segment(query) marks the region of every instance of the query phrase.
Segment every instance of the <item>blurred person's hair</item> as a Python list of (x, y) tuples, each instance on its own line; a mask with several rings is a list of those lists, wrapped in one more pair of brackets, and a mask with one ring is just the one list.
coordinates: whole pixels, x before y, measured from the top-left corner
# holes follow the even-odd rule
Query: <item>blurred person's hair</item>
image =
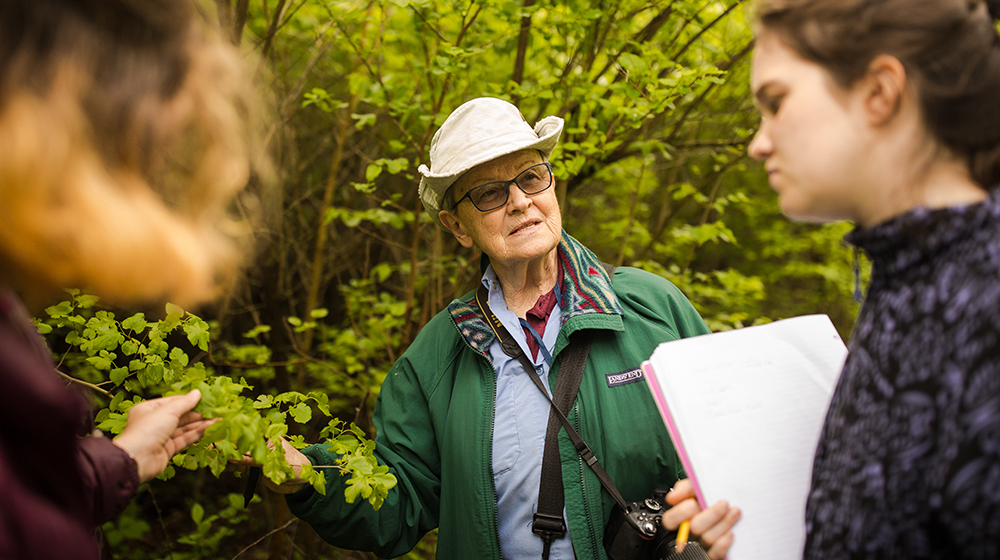
[(193, 0), (3, 0), (0, 4), (0, 284), (7, 283), (26, 296), (53, 297), (61, 288), (83, 287), (119, 303), (172, 301), (186, 306), (216, 296), (242, 264), (246, 225), (232, 216), (233, 196), (247, 184), (260, 136), (253, 122), (259, 108), (238, 50), (225, 42)]
[(866, 74), (870, 64), (879, 54), (888, 54), (900, 60), (914, 85), (927, 126), (943, 145), (966, 158), (973, 179), (984, 188), (995, 187), (1000, 180), (1000, 42), (994, 20), (1000, 10), (997, 0), (758, 0), (756, 8), (758, 31), (773, 32), (798, 55), (825, 68), (841, 87), (850, 87)]

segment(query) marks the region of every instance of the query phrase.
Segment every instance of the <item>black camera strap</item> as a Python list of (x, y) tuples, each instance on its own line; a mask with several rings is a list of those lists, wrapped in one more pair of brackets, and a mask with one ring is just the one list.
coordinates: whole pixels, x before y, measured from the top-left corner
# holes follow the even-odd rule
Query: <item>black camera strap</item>
[(548, 420), (540, 481), (538, 509), (533, 520), (532, 531), (543, 539), (543, 560), (547, 560), (551, 543), (565, 535), (566, 527), (562, 514), (564, 497), (557, 437), (560, 426), (565, 429), (579, 455), (597, 476), (602, 485), (623, 509), (627, 509), (627, 504), (607, 473), (566, 416), (578, 392), (590, 347), (589, 331), (581, 331), (573, 335), (569, 345), (560, 356), (560, 369), (554, 392), (555, 400), (550, 396), (531, 361), (508, 331), (488, 308), (488, 289), (482, 284), (476, 292), (476, 302), (496, 335), (505, 354), (518, 360), (534, 383), (551, 403), (550, 415)]

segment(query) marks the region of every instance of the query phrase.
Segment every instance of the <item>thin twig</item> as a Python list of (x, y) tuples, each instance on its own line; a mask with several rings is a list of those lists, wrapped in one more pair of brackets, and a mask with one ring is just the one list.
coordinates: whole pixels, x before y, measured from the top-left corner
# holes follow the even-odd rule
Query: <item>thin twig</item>
[(111, 395), (109, 392), (103, 389), (96, 385), (84, 381), (68, 375), (62, 372), (57, 369), (56, 372), (67, 380), (71, 382), (79, 384), (88, 387), (88, 388), (101, 393), (106, 396), (110, 397)]
[(165, 539), (168, 544), (168, 549), (172, 558), (173, 555), (173, 541), (170, 536), (163, 518), (162, 511), (158, 504), (153, 491), (148, 485), (144, 485), (151, 498), (159, 523), (164, 534)]
[(265, 534), (242, 550), (232, 559), (235, 560), (265, 539), (273, 534), (283, 530), (293, 523), (299, 520), (297, 518), (293, 518), (280, 527), (276, 528)]

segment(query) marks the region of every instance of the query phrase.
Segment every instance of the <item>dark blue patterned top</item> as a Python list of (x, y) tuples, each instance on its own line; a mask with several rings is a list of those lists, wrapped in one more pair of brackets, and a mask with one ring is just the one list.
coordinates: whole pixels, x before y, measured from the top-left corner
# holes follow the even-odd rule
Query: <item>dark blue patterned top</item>
[(873, 261), (872, 281), (849, 344), (850, 353), (830, 407), (816, 455), (807, 512), (806, 559), (1000, 559), (1000, 202), (995, 194), (982, 204), (937, 210), (918, 209), (869, 229), (856, 229), (846, 239), (867, 252)]

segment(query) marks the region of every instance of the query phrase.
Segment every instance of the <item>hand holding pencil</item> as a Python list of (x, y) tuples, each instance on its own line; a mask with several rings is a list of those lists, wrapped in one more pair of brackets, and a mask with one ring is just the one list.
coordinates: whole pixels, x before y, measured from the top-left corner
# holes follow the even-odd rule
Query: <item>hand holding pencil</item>
[[(667, 502), (673, 506), (663, 514), (662, 523), (668, 530), (678, 530), (675, 550), (680, 554), (684, 548), (682, 542), (686, 543), (690, 535), (695, 535), (707, 551), (709, 557), (714, 560), (723, 560), (733, 540), (732, 526), (740, 519), (740, 509), (729, 506), (728, 502), (722, 500), (703, 510), (695, 498), (694, 488), (689, 480), (685, 479), (676, 483), (666, 497)], [(681, 535), (686, 524), (689, 535)]]

